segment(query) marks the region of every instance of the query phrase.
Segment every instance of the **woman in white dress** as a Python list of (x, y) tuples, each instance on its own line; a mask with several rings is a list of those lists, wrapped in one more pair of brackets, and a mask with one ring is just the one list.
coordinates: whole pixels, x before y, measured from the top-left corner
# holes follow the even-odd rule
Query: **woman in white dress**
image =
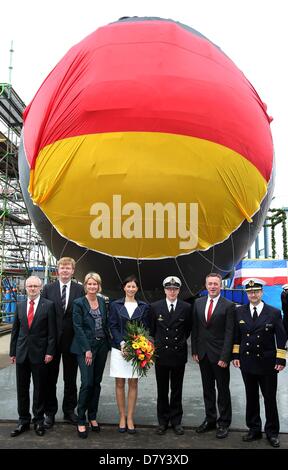
[[(131, 434), (135, 434), (134, 415), (138, 389), (138, 377), (137, 372), (133, 372), (133, 368), (131, 362), (127, 362), (123, 356), (123, 350), (125, 343), (124, 339), (127, 333), (126, 327), (127, 321), (134, 321), (141, 322), (147, 328), (149, 328), (149, 307), (145, 302), (134, 299), (139, 287), (139, 285), (136, 277), (132, 275), (125, 279), (122, 286), (125, 293), (125, 297), (111, 303), (109, 318), (109, 325), (112, 336), (112, 344), (110, 368), (110, 376), (115, 377), (116, 393), (116, 399), (119, 412), (119, 433), (127, 432)], [(125, 392), (125, 379), (128, 379), (127, 420), (126, 419)]]

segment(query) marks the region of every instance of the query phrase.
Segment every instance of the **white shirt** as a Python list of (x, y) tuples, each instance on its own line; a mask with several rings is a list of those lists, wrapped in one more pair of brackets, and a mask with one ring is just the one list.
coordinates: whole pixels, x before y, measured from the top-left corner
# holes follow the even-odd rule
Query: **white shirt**
[(208, 312), (210, 304), (210, 300), (213, 300), (212, 315), (214, 311), (218, 301), (220, 297), (220, 293), (218, 296), (214, 298), (210, 298), (208, 295), (207, 300), (205, 308), (205, 316), (207, 322), (207, 320)]
[(66, 299), (65, 310), (67, 307), (70, 293), (71, 281), (71, 280), (67, 283), (66, 284), (62, 283), (59, 279), (60, 289), (60, 297), (62, 297), (62, 289), (64, 285), (68, 286), (66, 288)]
[(254, 310), (254, 307), (256, 307), (258, 318), (261, 313), (264, 306), (264, 303), (262, 301), (256, 306), (255, 306), (250, 303), (250, 312), (253, 319)]
[(138, 303), (136, 302), (125, 302), (125, 304), (124, 304), (130, 318), (130, 320), (134, 312), (138, 305)]
[(174, 302), (168, 300), (166, 296), (166, 301), (169, 313), (171, 309), (171, 305), (173, 305), (174, 309), (174, 311), (176, 310), (177, 300), (177, 299), (173, 301)]
[[(34, 316), (36, 311), (36, 310), (38, 306), (40, 298), (40, 294), (37, 298), (33, 299), (34, 301)], [(28, 319), (28, 313), (30, 306), (30, 300), (33, 300), (27, 297), (27, 306), (26, 311), (27, 317)]]

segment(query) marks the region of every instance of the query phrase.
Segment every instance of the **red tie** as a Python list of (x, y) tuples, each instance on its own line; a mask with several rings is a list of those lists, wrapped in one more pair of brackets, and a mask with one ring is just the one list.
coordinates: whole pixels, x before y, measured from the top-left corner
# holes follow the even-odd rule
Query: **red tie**
[(213, 305), (213, 299), (210, 299), (210, 302), (207, 315), (207, 324), (210, 320), (212, 315)]
[(29, 329), (30, 329), (34, 316), (34, 300), (30, 300), (30, 305), (29, 307), (27, 319), (28, 319), (28, 325)]

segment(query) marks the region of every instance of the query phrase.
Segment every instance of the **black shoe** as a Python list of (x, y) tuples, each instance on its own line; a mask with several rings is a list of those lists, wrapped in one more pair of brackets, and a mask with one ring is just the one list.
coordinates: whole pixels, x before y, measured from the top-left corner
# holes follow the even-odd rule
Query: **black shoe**
[(204, 433), (209, 431), (212, 430), (216, 429), (216, 422), (209, 422), (206, 420), (204, 420), (204, 421), (200, 426), (196, 428), (196, 432), (199, 433)]
[(159, 435), (164, 435), (166, 432), (168, 428), (168, 425), (161, 425), (157, 428), (156, 433)]
[(229, 430), (228, 428), (223, 426), (219, 426), (216, 431), (216, 438), (223, 439), (221, 438), (226, 438), (228, 435)]
[(118, 432), (123, 433), (124, 433), (128, 430), (127, 429), (126, 427), (120, 427), (119, 425), (118, 430)]
[(127, 433), (133, 435), (131, 434), (136, 434), (136, 429), (134, 428), (128, 428), (127, 426)]
[(262, 439), (262, 432), (260, 431), (255, 431), (249, 430), (249, 432), (241, 438), (245, 442), (251, 442), (257, 440)]
[(280, 447), (280, 442), (277, 436), (273, 436), (269, 437), (267, 435), (267, 438), (271, 446), (277, 448), (275, 447)]
[(81, 438), (86, 439), (88, 436), (87, 430), (86, 427), (84, 431), (80, 431), (78, 427), (77, 428), (77, 433), (79, 438)]
[(101, 429), (99, 425), (100, 424), (94, 425), (90, 422), (92, 421), (89, 421), (89, 425), (90, 425), (92, 431), (98, 433), (99, 433)]
[(78, 416), (73, 412), (69, 413), (64, 413), (64, 421), (67, 422), (71, 423), (75, 425), (78, 424)]
[(49, 429), (52, 428), (55, 422), (55, 415), (46, 415), (44, 421), (44, 425), (45, 429)]
[(18, 425), (10, 434), (11, 437), (16, 437), (25, 432), (30, 430), (30, 424), (28, 423), (26, 424), (18, 424)]
[(127, 433), (133, 435), (131, 434), (136, 434), (136, 430), (133, 422), (132, 426), (134, 426), (129, 428), (128, 423), (127, 422)]
[(34, 428), (36, 435), (40, 436), (44, 436), (45, 432), (45, 429), (43, 424), (36, 424), (35, 423)]
[(175, 425), (171, 427), (173, 428), (173, 430), (176, 435), (182, 435), (184, 434), (184, 430), (182, 426), (180, 425)]

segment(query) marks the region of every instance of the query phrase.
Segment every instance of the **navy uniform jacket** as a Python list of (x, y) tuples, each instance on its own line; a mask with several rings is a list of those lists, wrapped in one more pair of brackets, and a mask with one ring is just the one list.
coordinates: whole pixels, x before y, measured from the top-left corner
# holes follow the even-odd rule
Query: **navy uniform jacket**
[(250, 310), (249, 304), (240, 307), (236, 309), (236, 316), (235, 339), (233, 349), (233, 359), (240, 359), (240, 367), (242, 371), (251, 374), (263, 375), (270, 374), (275, 372), (275, 365), (286, 365), (286, 352), (285, 347), (287, 336), (283, 324), (280, 310), (264, 303), (263, 310), (254, 324)]
[(192, 323), (192, 310), (190, 304), (179, 299), (178, 298), (175, 311), (171, 314), (168, 309), (166, 299), (163, 299), (152, 304), (150, 314), (150, 329), (151, 335), (155, 338), (156, 356), (156, 361), (157, 365), (171, 367), (183, 366), (187, 361), (187, 339), (190, 335)]
[(149, 320), (148, 316), (149, 312), (149, 305), (142, 301), (136, 300), (138, 305), (134, 311), (132, 317), (130, 318), (125, 305), (125, 298), (124, 298), (113, 301), (110, 305), (109, 322), (109, 326), (112, 337), (112, 347), (120, 350), (120, 344), (124, 339), (127, 334), (126, 326), (128, 321), (136, 321), (143, 324), (149, 330)]
[[(97, 343), (95, 336), (95, 322), (93, 318), (90, 314), (90, 306), (86, 296), (84, 296), (74, 300), (72, 307), (73, 313), (73, 320), (74, 336), (71, 347), (70, 352), (75, 354), (80, 355), (90, 350), (92, 352), (96, 349)], [(100, 311), (102, 319), (102, 326), (108, 349), (110, 349), (110, 336), (108, 328), (108, 320), (105, 300), (101, 297), (97, 296)]]

